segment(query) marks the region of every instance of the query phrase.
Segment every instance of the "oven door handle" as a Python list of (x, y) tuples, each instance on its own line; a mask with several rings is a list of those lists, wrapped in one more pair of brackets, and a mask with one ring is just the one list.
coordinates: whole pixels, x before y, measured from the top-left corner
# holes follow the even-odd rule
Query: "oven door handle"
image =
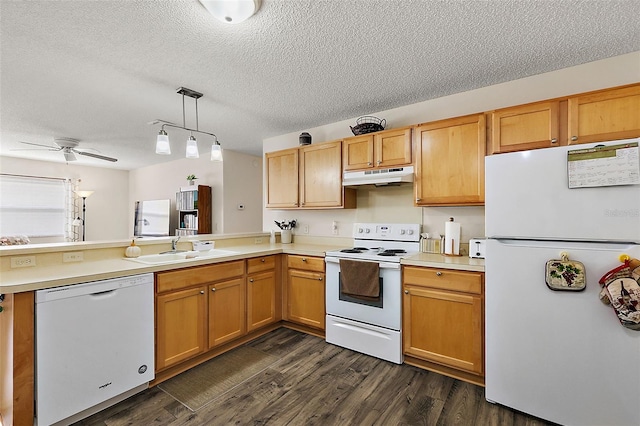
[[(401, 267), (400, 263), (382, 262), (377, 262), (379, 266), (380, 269), (392, 269), (399, 270)], [(325, 262), (328, 263), (332, 263), (339, 264), (340, 259), (336, 257), (325, 257)], [(358, 259), (354, 259), (352, 260), (356, 260)]]

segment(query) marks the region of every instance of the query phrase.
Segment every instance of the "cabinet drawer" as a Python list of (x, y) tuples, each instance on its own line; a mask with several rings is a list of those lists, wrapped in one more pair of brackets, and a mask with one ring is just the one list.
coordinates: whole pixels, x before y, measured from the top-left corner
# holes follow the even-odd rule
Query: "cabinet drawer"
[(202, 266), (193, 268), (157, 273), (156, 277), (157, 289), (158, 293), (184, 288), (200, 284), (212, 282), (244, 275), (244, 261), (233, 261), (212, 265)]
[(311, 271), (324, 272), (324, 258), (306, 256), (292, 255), (287, 255), (287, 267), (290, 269), (299, 269)]
[(247, 260), (247, 273), (252, 274), (258, 272), (267, 270), (274, 269), (275, 265), (275, 256), (261, 256), (263, 257), (252, 258)]
[(431, 268), (409, 267), (403, 267), (403, 283), (408, 284), (439, 289), (463, 292), (475, 294), (482, 294), (483, 273)]

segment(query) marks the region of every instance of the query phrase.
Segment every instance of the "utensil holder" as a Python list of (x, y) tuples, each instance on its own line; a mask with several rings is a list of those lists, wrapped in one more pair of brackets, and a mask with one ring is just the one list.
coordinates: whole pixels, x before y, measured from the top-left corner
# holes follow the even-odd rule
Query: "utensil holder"
[(281, 243), (284, 244), (290, 244), (292, 241), (292, 231), (290, 230), (281, 230)]

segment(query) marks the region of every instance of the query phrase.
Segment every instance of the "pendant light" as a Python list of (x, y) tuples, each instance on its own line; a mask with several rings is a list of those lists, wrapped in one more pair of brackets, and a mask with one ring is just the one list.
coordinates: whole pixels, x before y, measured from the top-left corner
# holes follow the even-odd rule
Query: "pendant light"
[[(181, 129), (189, 131), (190, 135), (186, 143), (185, 158), (199, 158), (199, 152), (196, 139), (193, 133), (198, 133), (214, 137), (214, 141), (212, 146), (211, 161), (222, 161), (222, 153), (220, 144), (215, 134), (199, 130), (197, 101), (203, 94), (187, 88), (181, 87), (176, 92), (182, 95), (183, 122), (183, 126), (179, 126), (163, 120), (154, 121), (154, 125), (158, 121), (163, 123), (160, 131), (157, 136), (156, 145), (156, 154), (165, 155), (170, 155), (171, 151), (169, 137), (164, 128), (169, 127)], [(196, 129), (186, 128), (185, 105), (185, 96), (195, 99)]]
[(220, 145), (218, 141), (216, 140), (213, 144), (211, 150), (211, 161), (221, 162), (223, 161), (222, 150)]
[(186, 158), (199, 158), (199, 154), (198, 149), (197, 142), (196, 138), (192, 135), (191, 134), (187, 141), (186, 148)]
[(209, 13), (222, 22), (230, 24), (236, 24), (245, 21), (256, 13), (260, 7), (262, 1), (258, 0), (199, 0), (203, 5), (209, 12)]

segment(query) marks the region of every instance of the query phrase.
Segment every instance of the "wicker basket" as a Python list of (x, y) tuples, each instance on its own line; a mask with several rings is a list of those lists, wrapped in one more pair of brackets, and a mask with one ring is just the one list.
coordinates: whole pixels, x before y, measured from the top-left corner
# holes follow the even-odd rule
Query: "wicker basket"
[(354, 135), (360, 135), (379, 131), (384, 130), (386, 123), (386, 119), (380, 119), (376, 117), (372, 116), (362, 116), (356, 120), (357, 126), (349, 126)]

